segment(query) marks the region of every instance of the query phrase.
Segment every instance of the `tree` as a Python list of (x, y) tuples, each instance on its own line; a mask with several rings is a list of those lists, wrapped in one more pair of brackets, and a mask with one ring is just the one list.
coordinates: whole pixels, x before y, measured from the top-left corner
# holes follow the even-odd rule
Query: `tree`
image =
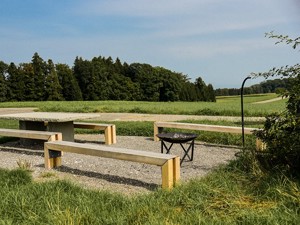
[(198, 77), (195, 82), (195, 86), (197, 91), (197, 100), (200, 101), (206, 101), (207, 97), (207, 90), (206, 90), (207, 88), (205, 83), (202, 79), (201, 77)]
[(208, 84), (207, 87), (207, 98), (206, 100), (210, 102), (216, 102), (216, 99), (214, 90), (212, 84)]
[(34, 55), (32, 58), (33, 76), (35, 86), (34, 87), (34, 96), (33, 100), (39, 101), (43, 101), (45, 97), (44, 95), (45, 83), (45, 76), (46, 64), (43, 60), (38, 54), (39, 53), (34, 53)]
[[(270, 154), (269, 160), (278, 166), (282, 166), (291, 171), (299, 172), (300, 166), (300, 63), (292, 66), (284, 66), (280, 68), (274, 68), (264, 73), (253, 74), (254, 77), (263, 77), (267, 78), (275, 76), (287, 77), (294, 79), (291, 85), (281, 96), (289, 98), (286, 105), (286, 110), (280, 114), (278, 113), (268, 116), (264, 125), (264, 130), (254, 132), (256, 136), (266, 143), (267, 150)], [(265, 35), (270, 38), (275, 38), (279, 40), (276, 44), (284, 42), (287, 44), (291, 44), (295, 50), (300, 43), (300, 37), (292, 39), (287, 36), (277, 35), (271, 32)]]
[(67, 101), (78, 101), (82, 100), (82, 94), (77, 81), (73, 74), (72, 70), (70, 69), (68, 65), (64, 64), (57, 64), (56, 67), (57, 74), (59, 82), (62, 88), (62, 92), (63, 98)]
[(6, 101), (7, 89), (6, 81), (6, 77), (8, 65), (5, 63), (1, 61), (0, 62), (0, 102), (2, 102)]
[(27, 101), (31, 101), (36, 100), (36, 92), (35, 86), (36, 86), (34, 78), (34, 71), (33, 67), (31, 63), (24, 63), (20, 65), (20, 76), (24, 77), (24, 100)]
[(7, 97), (9, 101), (24, 101), (25, 99), (25, 86), (24, 75), (21, 71), (20, 67), (17, 67), (14, 63), (10, 63), (9, 67), (8, 65), (8, 70), (7, 83), (9, 90)]
[(63, 100), (62, 93), (62, 88), (59, 82), (58, 77), (56, 72), (55, 67), (51, 59), (48, 60), (47, 69), (47, 73), (45, 83), (45, 100), (50, 101), (58, 101)]

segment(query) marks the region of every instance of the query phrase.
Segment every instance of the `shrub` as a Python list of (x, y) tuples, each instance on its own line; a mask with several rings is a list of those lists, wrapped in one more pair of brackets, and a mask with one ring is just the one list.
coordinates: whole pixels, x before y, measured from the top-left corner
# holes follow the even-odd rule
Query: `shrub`
[[(290, 82), (290, 86), (282, 95), (282, 97), (289, 97), (286, 106), (286, 110), (280, 114), (274, 114), (266, 117), (263, 130), (254, 132), (256, 136), (266, 143), (266, 147), (267, 153), (265, 157), (270, 166), (274, 167), (275, 166), (284, 167), (290, 171), (299, 171), (300, 167), (300, 91), (300, 63), (293, 66), (285, 66), (278, 69), (276, 68), (271, 69), (269, 72), (256, 74), (256, 76), (262, 76), (266, 78), (277, 75), (288, 78), (293, 81)], [(292, 44), (295, 50), (299, 44), (300, 36), (295, 39), (291, 39), (287, 36), (277, 35), (270, 33), (266, 36), (279, 39), (278, 43), (285, 42), (288, 44)]]

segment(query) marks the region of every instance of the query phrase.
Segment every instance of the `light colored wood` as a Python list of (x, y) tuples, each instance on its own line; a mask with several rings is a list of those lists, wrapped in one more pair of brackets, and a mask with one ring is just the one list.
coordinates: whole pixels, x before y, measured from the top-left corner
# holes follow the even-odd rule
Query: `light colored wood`
[(256, 150), (261, 151), (262, 151), (266, 150), (266, 143), (261, 140), (262, 139), (257, 138), (256, 141)]
[(74, 122), (74, 128), (88, 129), (103, 130), (104, 130), (105, 142), (105, 144), (109, 145), (117, 143), (116, 142), (116, 126), (113, 124), (102, 124), (94, 123), (78, 122)]
[[(206, 131), (219, 132), (238, 133), (242, 133), (242, 129), (241, 127), (227, 126), (212, 125), (200, 124), (182, 123), (174, 122), (155, 122), (156, 129), (153, 131), (158, 133), (158, 131), (159, 127), (170, 128), (186, 129), (191, 130), (199, 130)], [(245, 135), (246, 134), (252, 134), (253, 131), (257, 129), (258, 128), (244, 128)]]
[(165, 189), (170, 189), (172, 188), (174, 184), (173, 182), (174, 182), (173, 166), (173, 160), (167, 160), (164, 165), (163, 165), (161, 169), (162, 171), (162, 188)]
[(107, 145), (111, 145), (112, 143), (112, 131), (111, 126), (107, 126), (109, 127), (106, 127), (104, 131), (105, 135), (105, 142)]
[(157, 153), (138, 150), (133, 150), (129, 149), (112, 147), (101, 145), (90, 144), (61, 141), (56, 141), (54, 142), (46, 142), (45, 145), (48, 149), (59, 151), (76, 153), (101, 157), (118, 159), (143, 163), (162, 166), (165, 162), (167, 160), (171, 159), (176, 156), (165, 154)]
[(45, 168), (49, 169), (55, 167), (61, 162), (52, 161), (49, 156), (49, 150), (69, 152), (94, 156), (130, 161), (148, 164), (155, 165), (163, 167), (162, 170), (162, 180), (163, 188), (169, 188), (175, 184), (179, 180), (180, 176), (180, 162), (179, 157), (174, 155), (157, 153), (145, 151), (120, 148), (113, 147), (101, 145), (79, 143), (63, 141), (55, 141), (51, 142), (46, 142), (44, 146), (45, 156)]
[(174, 184), (178, 183), (180, 179), (180, 157), (178, 156), (174, 158), (173, 161), (173, 176), (174, 174), (173, 180)]
[(61, 133), (54, 132), (40, 131), (27, 130), (9, 129), (0, 129), (0, 136), (14, 137), (30, 139), (47, 140), (47, 141), (53, 138), (56, 140), (57, 140), (62, 137), (61, 134)]
[(112, 137), (112, 142), (113, 144), (117, 143), (116, 136), (116, 127), (113, 123), (112, 125), (112, 130), (111, 128), (112, 135), (111, 133)]

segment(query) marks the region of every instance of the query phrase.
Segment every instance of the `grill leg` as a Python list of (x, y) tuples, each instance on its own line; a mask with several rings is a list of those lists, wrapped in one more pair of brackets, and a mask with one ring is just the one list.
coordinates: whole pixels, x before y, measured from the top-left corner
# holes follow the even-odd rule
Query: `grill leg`
[[(189, 145), (189, 146), (186, 150), (182, 143), (180, 143), (181, 146), (184, 152), (184, 155), (181, 160), (180, 165), (181, 165), (183, 161), (186, 157), (191, 161), (193, 161), (194, 149), (194, 139)], [(188, 155), (188, 154), (190, 151), (191, 149), (191, 156)]]
[(166, 151), (166, 154), (169, 154), (171, 149), (173, 145), (173, 143), (170, 143), (172, 144), (168, 147), (162, 139), (161, 141), (161, 152), (162, 154), (165, 147)]

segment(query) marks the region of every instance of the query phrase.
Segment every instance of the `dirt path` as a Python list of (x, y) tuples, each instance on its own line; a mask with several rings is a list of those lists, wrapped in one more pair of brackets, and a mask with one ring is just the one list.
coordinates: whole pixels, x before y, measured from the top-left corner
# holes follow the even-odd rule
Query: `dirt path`
[(262, 104), (276, 101), (282, 100), (282, 97), (279, 97), (275, 98), (263, 101), (251, 103), (254, 104)]

